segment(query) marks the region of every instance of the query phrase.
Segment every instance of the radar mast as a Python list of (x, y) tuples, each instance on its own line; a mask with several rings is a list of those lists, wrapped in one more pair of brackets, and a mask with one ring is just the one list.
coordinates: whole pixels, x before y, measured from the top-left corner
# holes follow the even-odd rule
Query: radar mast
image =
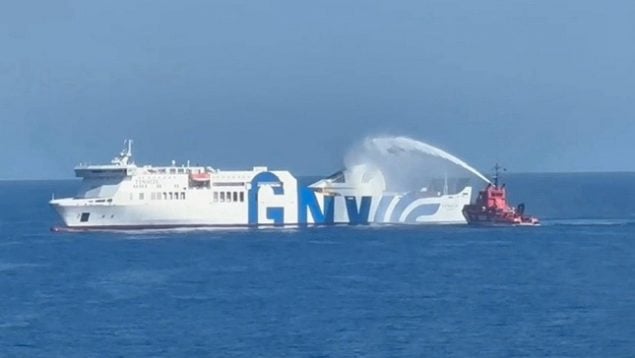
[(115, 157), (111, 162), (113, 164), (124, 166), (133, 163), (132, 147), (133, 141), (132, 139), (126, 139), (124, 142), (124, 147), (120, 153), (119, 156)]

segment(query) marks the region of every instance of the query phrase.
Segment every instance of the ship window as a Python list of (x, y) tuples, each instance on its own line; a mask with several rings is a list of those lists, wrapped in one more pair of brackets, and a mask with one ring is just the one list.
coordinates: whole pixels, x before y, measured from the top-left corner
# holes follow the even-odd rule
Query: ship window
[(231, 202), (231, 192), (226, 192), (226, 198), (227, 202)]
[(236, 202), (238, 201), (238, 194), (237, 192), (233, 192), (233, 201)]
[(244, 192), (240, 192), (240, 202), (244, 202)]
[(139, 193), (139, 200), (144, 200), (144, 193)]
[(85, 212), (81, 214), (80, 222), (88, 222), (90, 214), (91, 213), (85, 213)]
[(163, 192), (163, 200), (167, 200), (167, 193), (165, 192)]
[(185, 192), (181, 192), (181, 200), (185, 200)]
[(218, 202), (218, 192), (214, 192), (213, 195), (213, 200), (214, 202)]
[(342, 170), (337, 172), (327, 177), (326, 179), (332, 181), (330, 182), (339, 183), (344, 183), (345, 181), (345, 176)]
[(173, 193), (171, 192), (169, 192), (169, 200), (173, 200)]
[(220, 202), (224, 202), (225, 200), (225, 192), (220, 192)]

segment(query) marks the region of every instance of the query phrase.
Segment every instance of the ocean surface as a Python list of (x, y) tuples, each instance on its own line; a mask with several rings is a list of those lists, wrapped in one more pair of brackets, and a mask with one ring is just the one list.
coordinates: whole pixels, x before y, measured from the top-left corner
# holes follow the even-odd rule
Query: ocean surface
[(187, 230), (95, 233), (52, 233), (49, 228), (60, 223), (47, 203), (52, 193), (72, 195), (79, 182), (73, 181), (0, 182), (0, 357), (110, 357), (114, 356), (309, 357), (635, 357), (635, 174), (547, 174), (509, 175), (508, 184), (513, 202), (526, 202), (527, 211), (543, 218), (542, 228), (501, 228), (382, 226), (279, 229)]

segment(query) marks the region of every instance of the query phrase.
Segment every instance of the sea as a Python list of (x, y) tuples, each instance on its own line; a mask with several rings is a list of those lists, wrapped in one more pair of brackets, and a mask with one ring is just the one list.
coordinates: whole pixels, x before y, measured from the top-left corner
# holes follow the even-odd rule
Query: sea
[(509, 174), (506, 179), (512, 202), (525, 202), (528, 212), (542, 218), (543, 226), (532, 228), (477, 228), (465, 226), (350, 226), (291, 228), (55, 233), (50, 228), (61, 223), (47, 203), (51, 196), (73, 195), (78, 181), (0, 181), (0, 357), (616, 357), (635, 357), (635, 173), (579, 173), (575, 174)]

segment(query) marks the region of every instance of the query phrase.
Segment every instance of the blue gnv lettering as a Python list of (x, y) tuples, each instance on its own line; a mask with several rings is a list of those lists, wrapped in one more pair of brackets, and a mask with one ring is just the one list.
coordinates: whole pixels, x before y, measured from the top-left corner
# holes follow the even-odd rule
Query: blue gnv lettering
[(353, 196), (346, 196), (345, 199), (347, 211), (349, 219), (349, 224), (353, 225), (360, 224), (369, 224), (369, 219), (370, 209), (372, 201), (372, 198), (368, 196), (361, 197), (361, 203), (358, 210), (357, 199)]
[[(323, 206), (320, 207), (316, 194), (312, 189), (305, 187), (299, 187), (297, 192), (298, 206), (298, 224), (307, 224), (310, 211), (314, 224), (333, 224), (335, 221), (335, 210), (344, 208), (336, 208), (336, 202), (332, 196), (323, 196)], [(264, 172), (257, 175), (252, 179), (250, 188), (247, 195), (248, 203), (248, 225), (256, 225), (260, 224), (258, 215), (259, 207), (259, 202), (258, 198), (260, 186), (268, 184), (274, 184), (272, 188), (275, 195), (285, 195), (283, 184), (277, 176), (270, 172)], [(349, 224), (368, 224), (372, 199), (370, 196), (363, 196), (359, 205), (355, 196), (347, 196), (345, 199), (345, 206), (349, 220)], [(267, 207), (266, 212), (267, 219), (272, 220), (275, 225), (284, 225), (284, 207)]]
[[(310, 211), (315, 224), (334, 224), (335, 211), (342, 208), (336, 206), (336, 202), (332, 196), (323, 196), (324, 202), (324, 212), (320, 207), (315, 192), (309, 188), (304, 187), (299, 189), (298, 194), (299, 199), (298, 208), (298, 220), (300, 224), (308, 224), (308, 212)], [(372, 197), (366, 196), (361, 197), (361, 202), (358, 207), (356, 196), (347, 196), (345, 199), (345, 205), (349, 220), (349, 224), (369, 224), (370, 209), (372, 201)]]
[(322, 211), (319, 204), (315, 193), (312, 189), (305, 187), (300, 187), (298, 191), (298, 222), (301, 224), (308, 224), (308, 212), (310, 211), (315, 224), (334, 224), (334, 216), (335, 202), (332, 196), (324, 196), (324, 211)]
[[(258, 196), (261, 184), (276, 184), (272, 188), (275, 195), (283, 195), (284, 191), (283, 184), (277, 176), (270, 172), (262, 172), (254, 177), (251, 182), (251, 187), (248, 193), (248, 225), (255, 225), (259, 224), (258, 213)], [(267, 218), (273, 221), (274, 225), (284, 225), (284, 208), (280, 207), (269, 207), (266, 212)]]

